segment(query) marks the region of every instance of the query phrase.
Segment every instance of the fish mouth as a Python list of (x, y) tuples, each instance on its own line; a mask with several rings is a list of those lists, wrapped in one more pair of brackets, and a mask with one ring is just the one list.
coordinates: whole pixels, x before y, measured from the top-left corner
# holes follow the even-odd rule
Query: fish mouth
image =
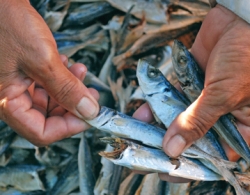
[(105, 137), (100, 139), (101, 141), (108, 144), (114, 148), (115, 149), (111, 152), (107, 152), (103, 151), (98, 154), (106, 158), (111, 159), (118, 159), (120, 158), (123, 151), (128, 147), (128, 143), (126, 141), (119, 138)]

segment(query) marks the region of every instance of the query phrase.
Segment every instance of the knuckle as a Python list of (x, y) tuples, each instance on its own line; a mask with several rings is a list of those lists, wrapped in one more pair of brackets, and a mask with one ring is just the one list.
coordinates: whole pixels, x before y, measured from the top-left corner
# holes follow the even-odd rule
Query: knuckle
[(203, 136), (204, 136), (208, 129), (207, 128), (207, 121), (200, 117), (199, 118), (193, 117), (190, 119), (189, 119), (188, 123), (189, 123), (191, 128), (189, 129), (191, 130), (193, 135), (192, 139), (198, 139)]
[(59, 86), (58, 85), (57, 93), (55, 93), (54, 98), (59, 102), (64, 102), (64, 103), (68, 101), (69, 101), (70, 98), (68, 98), (70, 94), (73, 94), (70, 92), (74, 91), (75, 86), (74, 82), (70, 81), (67, 81), (65, 82)]

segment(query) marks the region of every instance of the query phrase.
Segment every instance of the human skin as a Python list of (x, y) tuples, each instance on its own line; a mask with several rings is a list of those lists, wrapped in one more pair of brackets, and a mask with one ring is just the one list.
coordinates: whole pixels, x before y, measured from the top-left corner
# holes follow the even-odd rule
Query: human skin
[(92, 119), (99, 113), (99, 106), (97, 102), (98, 94), (95, 90), (86, 88), (81, 81), (84, 77), (87, 70), (85, 66), (78, 63), (69, 68), (66, 67), (67, 63), (67, 58), (59, 55), (55, 41), (48, 27), (42, 18), (30, 4), (28, 0), (2, 0), (0, 8), (0, 88), (0, 119), (4, 121), (19, 134), (37, 146), (44, 146), (80, 132), (90, 127), (84, 121), (84, 119)]
[[(188, 147), (195, 141), (204, 135), (222, 115), (230, 112), (235, 116), (237, 125), (240, 132), (249, 145), (250, 141), (250, 76), (250, 51), (249, 47), (250, 43), (250, 25), (223, 6), (217, 5), (215, 8), (211, 9), (204, 20), (200, 30), (192, 47), (191, 52), (198, 63), (205, 73), (205, 80), (204, 89), (198, 99), (194, 102), (182, 113), (173, 121), (164, 137), (163, 144), (164, 151), (171, 157), (177, 157)], [(144, 105), (135, 112), (134, 117), (144, 121), (151, 122), (153, 118), (148, 105)], [(235, 161), (240, 157), (222, 140), (222, 145), (230, 161)], [(164, 174), (160, 174), (161, 179), (176, 182), (181, 182), (185, 180), (178, 178), (174, 178)]]

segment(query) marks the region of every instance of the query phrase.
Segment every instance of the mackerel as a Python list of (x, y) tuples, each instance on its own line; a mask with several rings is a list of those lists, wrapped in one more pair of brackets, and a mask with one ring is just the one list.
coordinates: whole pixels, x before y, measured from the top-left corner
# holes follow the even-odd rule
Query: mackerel
[(178, 160), (174, 160), (167, 156), (162, 150), (146, 147), (127, 140), (116, 138), (105, 138), (104, 141), (109, 144), (115, 148), (113, 152), (101, 152), (100, 155), (110, 160), (114, 163), (120, 165), (125, 166), (131, 169), (143, 171), (148, 171), (156, 173), (167, 173), (172, 176), (180, 177), (197, 180), (204, 180), (209, 181), (220, 180), (224, 179), (219, 175), (206, 167), (196, 159), (187, 158), (182, 156), (178, 157)]
[[(170, 83), (158, 69), (152, 66), (145, 60), (140, 60), (137, 67), (137, 75), (140, 86), (145, 96), (146, 101), (148, 102), (152, 110), (154, 115), (158, 121), (162, 123), (168, 128), (172, 122), (179, 114), (185, 110), (190, 103), (175, 87), (170, 84)], [(220, 158), (221, 154), (217, 152), (215, 146), (212, 142), (208, 142), (205, 135), (188, 148), (182, 153), (183, 156), (187, 156), (193, 158), (199, 158), (202, 163), (214, 171), (219, 173), (232, 185), (233, 185), (238, 194), (244, 194), (238, 181), (230, 170), (234, 167), (230, 167), (230, 166), (228, 161), (224, 161)], [(213, 153), (210, 151), (215, 151), (215, 154)], [(213, 157), (215, 155), (218, 157)], [(205, 149), (206, 151), (201, 150)]]
[[(188, 98), (191, 102), (195, 101), (202, 91), (204, 87), (204, 75), (198, 65), (189, 51), (185, 47), (181, 42), (175, 40), (174, 43), (172, 56), (172, 60), (174, 68), (182, 89)], [(250, 164), (250, 150), (248, 145), (239, 132), (237, 128), (233, 122), (234, 117), (230, 114), (226, 114), (219, 118), (219, 120), (215, 123), (213, 128), (218, 134), (221, 137), (228, 143), (231, 148), (241, 156)]]

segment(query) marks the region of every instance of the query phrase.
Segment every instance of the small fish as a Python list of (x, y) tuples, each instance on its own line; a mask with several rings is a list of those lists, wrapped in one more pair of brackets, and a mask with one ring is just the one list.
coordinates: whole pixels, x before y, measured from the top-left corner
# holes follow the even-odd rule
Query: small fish
[(94, 195), (95, 176), (94, 175), (92, 164), (92, 159), (89, 146), (86, 137), (84, 136), (84, 132), (82, 132), (81, 139), (79, 146), (78, 159), (79, 178), (79, 182), (80, 192), (84, 193), (86, 195)]
[(0, 167), (0, 186), (3, 187), (12, 186), (17, 189), (22, 191), (45, 190), (44, 186), (39, 177), (38, 172), (43, 170), (46, 168), (42, 166), (28, 165), (14, 165), (12, 166)]
[(180, 177), (197, 180), (206, 180), (210, 181), (217, 180), (224, 180), (221, 176), (207, 168), (197, 160), (195, 159), (186, 158), (182, 156), (178, 157), (179, 163), (180, 161), (180, 165), (176, 170), (176, 165), (173, 165), (171, 159), (161, 150), (142, 146), (126, 140), (117, 138), (106, 138), (105, 140), (106, 144), (107, 142), (115, 148), (113, 152), (101, 152), (100, 155), (110, 160), (114, 163), (120, 165), (125, 166), (131, 169), (159, 173), (167, 173), (172, 176)]
[(161, 180), (160, 179), (157, 173), (150, 173), (152, 174), (147, 174), (143, 180), (142, 187), (140, 193), (140, 195), (158, 195), (163, 194), (163, 186), (164, 182)]
[(143, 178), (143, 175), (137, 174), (133, 172), (132, 172), (120, 185), (118, 193), (118, 195), (134, 195), (134, 194), (136, 190), (139, 186)]
[(58, 176), (58, 180), (57, 181), (53, 187), (48, 193), (50, 195), (66, 195), (70, 192), (77, 188), (79, 185), (79, 176), (77, 158), (75, 157), (73, 157), (61, 174)]
[[(204, 75), (196, 62), (190, 52), (186, 49), (184, 45), (176, 40), (174, 43), (172, 54), (172, 60), (176, 74), (180, 82), (180, 84), (184, 92), (187, 96), (191, 102), (195, 101), (198, 96), (199, 96), (201, 92), (204, 87)], [(214, 129), (219, 135), (222, 138), (228, 143), (231, 148), (241, 156), (250, 164), (250, 150), (248, 145), (239, 132), (236, 126), (231, 122), (231, 118), (233, 118), (231, 114), (228, 114), (221, 117), (214, 125)]]
[[(168, 127), (172, 122), (179, 114), (185, 110), (190, 103), (180, 92), (171, 85), (160, 71), (156, 68), (150, 65), (145, 60), (140, 60), (137, 67), (137, 75), (140, 86), (145, 95), (145, 97), (158, 121)], [(206, 135), (200, 139), (183, 152), (183, 156), (194, 158), (199, 158), (201, 162), (214, 171), (220, 173), (225, 179), (231, 183), (240, 194), (243, 194), (239, 183), (230, 170), (231, 169), (235, 168), (235, 164), (229, 165), (232, 164), (228, 161), (225, 161), (221, 159), (222, 154), (219, 152), (223, 150), (221, 146), (219, 147), (220, 149), (218, 151), (218, 141), (215, 145), (213, 140), (207, 141)]]
[(140, 141), (145, 144), (151, 146), (162, 149), (162, 143), (163, 137), (166, 131), (160, 128), (141, 121), (106, 107), (102, 106), (99, 113), (96, 118), (95, 118), (91, 120), (86, 120), (86, 122), (100, 130), (107, 132), (114, 135), (118, 137), (133, 139), (139, 141)]
[(112, 12), (115, 10), (109, 3), (105, 2), (97, 2), (95, 3), (87, 3), (80, 5), (82, 6), (77, 6), (77, 8), (70, 12), (68, 16), (66, 18), (62, 26), (65, 28), (71, 26), (76, 26), (85, 25), (90, 22), (97, 19), (99, 17), (104, 16), (104, 15)]

